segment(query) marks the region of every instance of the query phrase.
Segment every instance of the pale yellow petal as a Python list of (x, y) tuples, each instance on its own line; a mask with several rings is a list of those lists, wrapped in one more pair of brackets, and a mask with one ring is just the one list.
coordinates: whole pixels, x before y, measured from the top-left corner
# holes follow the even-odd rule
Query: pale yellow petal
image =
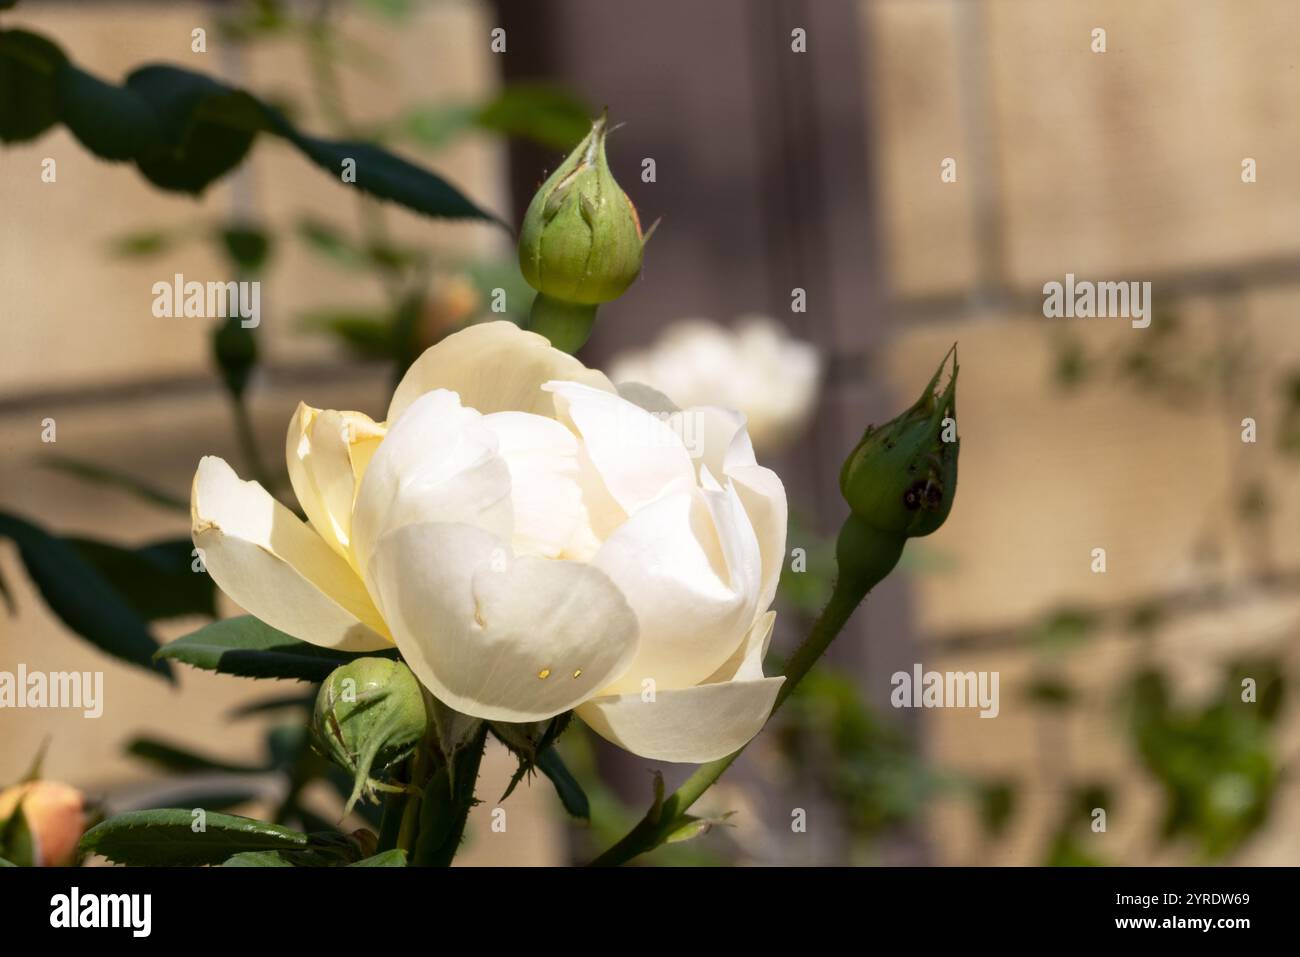
[(611, 393), (615, 389), (602, 372), (585, 368), (580, 361), (552, 347), (547, 339), (504, 320), (473, 325), (449, 336), (425, 351), (407, 371), (395, 392), (388, 411), (388, 422), (392, 425), (419, 396), (439, 388), (459, 393), (463, 404), (483, 412), (520, 411), (555, 417), (554, 396), (541, 390), (541, 384), (553, 380), (576, 381)]
[(352, 561), (350, 548), (352, 516), (358, 486), (370, 459), (385, 435), (385, 428), (360, 412), (319, 410), (300, 403), (291, 421), (286, 440), (286, 457), (290, 481), (300, 504), (313, 526), (326, 542), (348, 560)]
[(318, 534), (254, 482), (241, 481), (225, 460), (211, 456), (201, 459), (192, 488), (192, 536), (210, 576), (233, 601), (264, 622), (299, 639), (321, 646), (349, 650), (372, 650), (390, 646), (386, 627), (357, 574)]

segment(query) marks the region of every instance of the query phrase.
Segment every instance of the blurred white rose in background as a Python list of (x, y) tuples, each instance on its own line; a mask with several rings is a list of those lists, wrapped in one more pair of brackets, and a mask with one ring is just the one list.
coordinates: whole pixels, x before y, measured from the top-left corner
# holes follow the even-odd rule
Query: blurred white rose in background
[(791, 338), (778, 322), (760, 315), (741, 316), (732, 330), (704, 318), (683, 320), (670, 325), (650, 348), (622, 353), (610, 363), (610, 377), (615, 383), (634, 382), (645, 384), (667, 395), (678, 407), (717, 406), (738, 410), (748, 418), (748, 431), (755, 448), (764, 453), (778, 451), (804, 431), (816, 402), (821, 375), (821, 360), (814, 345)]

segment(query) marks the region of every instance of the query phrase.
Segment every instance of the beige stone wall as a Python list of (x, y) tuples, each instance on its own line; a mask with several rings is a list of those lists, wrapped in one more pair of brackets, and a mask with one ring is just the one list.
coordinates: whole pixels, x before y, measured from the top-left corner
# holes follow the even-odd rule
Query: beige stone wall
[[(1187, 846), (1157, 847), (1161, 800), (1132, 753), (1117, 697), (1140, 660), (1167, 666), (1185, 700), (1200, 701), (1217, 681), (1221, 664), (1252, 649), (1283, 655), (1294, 681), (1300, 605), (1295, 583), (1300, 557), (1300, 461), (1276, 453), (1282, 408), (1269, 383), (1300, 366), (1300, 186), (1290, 172), (1300, 160), (1300, 129), (1288, 115), (1300, 89), (1293, 54), (1300, 37), (1300, 11), (1290, 2), (1038, 2), (1034, 0), (867, 0), (859, 7), (870, 53), (866, 88), (876, 122), (874, 139), (895, 346), (870, 369), (910, 396), (953, 340), (960, 342), (961, 478), (956, 507), (944, 529), (918, 546), (931, 559), (914, 581), (924, 665), (941, 670), (998, 670), (1003, 713), (991, 721), (963, 711), (927, 711), (921, 725), (931, 755), (939, 765), (978, 777), (1006, 776), (1020, 783), (1023, 806), (1000, 845), (981, 844), (969, 802), (945, 801), (929, 821), (939, 861), (1029, 863), (1041, 861), (1067, 784), (1104, 778), (1118, 787), (1107, 830), (1088, 849), (1110, 860), (1134, 864), (1189, 860)], [(1109, 376), (1070, 392), (1058, 386), (1053, 371), (1061, 335), (1074, 335), (1090, 353), (1113, 359), (1158, 334), (1163, 312), (1178, 318), (1179, 330), (1162, 352), (1203, 386), (1193, 396), (1170, 401)], [(1068, 273), (1094, 280), (1152, 280), (1157, 311), (1154, 327), (1140, 331), (1117, 319), (1075, 323), (1043, 319), (1041, 286)], [(1099, 632), (1078, 648), (1047, 660), (1022, 638), (1027, 627), (1067, 605), (1114, 610)], [(1300, 861), (1300, 828), (1293, 780), (1278, 793), (1268, 827), (1231, 862), (1279, 864)], [(1078, 689), (1081, 701), (1060, 721), (1033, 708), (1024, 693), (1035, 673), (1057, 667)], [(1262, 529), (1242, 525), (1234, 505), (1244, 483), (1266, 477), (1274, 506)], [(1121, 627), (1124, 611), (1154, 598), (1167, 612), (1148, 645)], [(1213, 363), (1231, 352), (1248, 364), (1236, 390), (1223, 393)], [(1278, 739), (1281, 756), (1295, 755), (1300, 713), (1291, 706)], [(1259, 421), (1259, 444), (1240, 442), (1242, 417)], [(1108, 549), (1107, 574), (1089, 570), (1094, 547)], [(958, 182), (940, 182), (943, 158), (957, 159)], [(1090, 51), (1094, 27), (1106, 29), (1107, 53)], [(1258, 182), (1241, 182), (1245, 157), (1258, 161)], [(1261, 582), (1270, 570), (1290, 584)]]

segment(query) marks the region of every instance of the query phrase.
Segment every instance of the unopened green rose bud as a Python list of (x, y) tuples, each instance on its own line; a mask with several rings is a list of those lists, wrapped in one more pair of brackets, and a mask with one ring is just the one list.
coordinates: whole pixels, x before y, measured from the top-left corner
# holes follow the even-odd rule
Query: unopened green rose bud
[(401, 790), (376, 780), (373, 776), (393, 766), (411, 754), (424, 735), (428, 724), (428, 715), (422, 689), (406, 664), (385, 658), (369, 657), (358, 659), (336, 669), (322, 685), (316, 703), (313, 727), (317, 738), (328, 756), (354, 776), (354, 788), (343, 813), (348, 813), (363, 794), (371, 799), (377, 790)]
[(884, 576), (897, 560), (906, 539), (927, 535), (938, 529), (947, 518), (955, 497), (960, 442), (956, 430), (955, 394), (958, 370), (955, 345), (948, 355), (953, 359), (952, 375), (942, 392), (935, 392), (949, 359), (947, 355), (917, 401), (908, 409), (880, 427), (870, 426), (843, 465), (840, 478), (841, 490), (853, 514), (852, 526), (842, 537), (840, 550), (861, 553), (858, 559), (878, 569), (885, 564)]
[(538, 293), (530, 313), (529, 328), (549, 338), (555, 347), (572, 353), (589, 337), (598, 305), (621, 296), (641, 272), (645, 241), (637, 211), (613, 177), (606, 159), (607, 118), (603, 115), (593, 123), (592, 130), (535, 194), (523, 221), (519, 239), (519, 260), (523, 276)]
[(519, 257), (522, 273), (531, 286), (550, 298), (572, 303), (592, 305), (610, 301), (622, 294), (642, 270), (643, 233), (636, 210), (611, 173), (606, 158), (607, 119), (603, 115), (593, 123), (592, 130), (536, 193), (525, 215), (519, 239)]

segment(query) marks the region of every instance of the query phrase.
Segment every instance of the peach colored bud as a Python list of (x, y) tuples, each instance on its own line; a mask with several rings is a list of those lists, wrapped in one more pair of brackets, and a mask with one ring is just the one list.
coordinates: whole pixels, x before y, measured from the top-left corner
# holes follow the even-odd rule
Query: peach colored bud
[(7, 820), (21, 803), (24, 816), (35, 838), (36, 866), (65, 866), (73, 863), (77, 844), (86, 826), (86, 818), (83, 793), (70, 786), (56, 781), (39, 780), (12, 786), (0, 792), (0, 820)]
[(481, 310), (482, 304), (478, 290), (464, 277), (449, 275), (436, 280), (432, 285), (426, 298), (424, 310), (420, 318), (418, 334), (420, 347), (427, 348), (451, 333), (461, 328)]

